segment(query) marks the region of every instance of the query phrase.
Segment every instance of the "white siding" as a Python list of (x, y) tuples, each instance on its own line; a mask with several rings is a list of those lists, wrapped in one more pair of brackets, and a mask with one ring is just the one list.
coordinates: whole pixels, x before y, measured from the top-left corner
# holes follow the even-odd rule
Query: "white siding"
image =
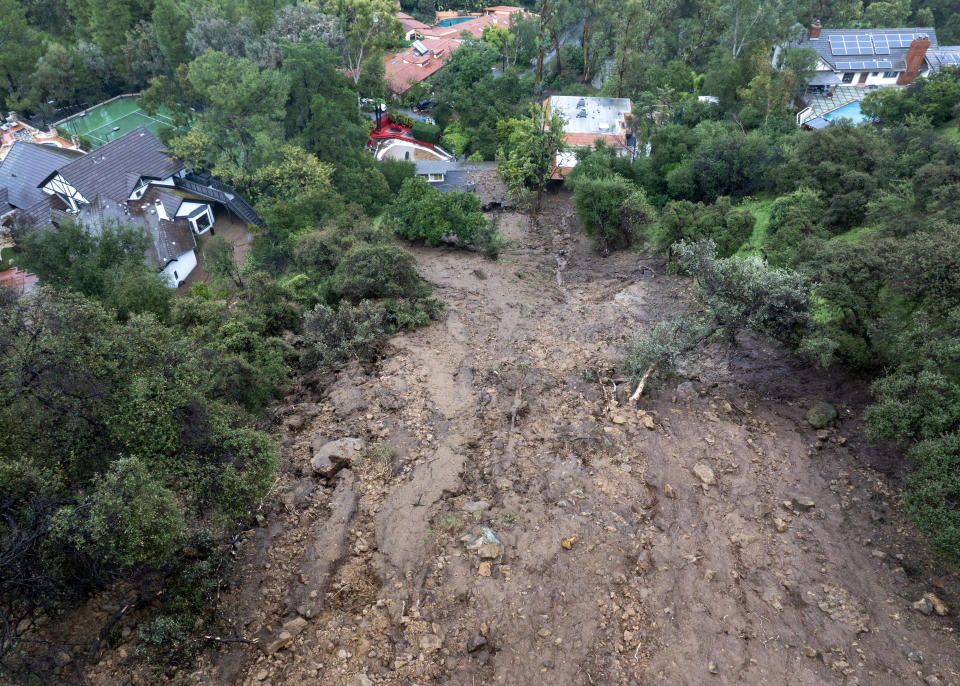
[(192, 249), (179, 256), (177, 260), (170, 262), (161, 272), (166, 278), (170, 287), (175, 288), (184, 281), (197, 265), (197, 258), (194, 250)]

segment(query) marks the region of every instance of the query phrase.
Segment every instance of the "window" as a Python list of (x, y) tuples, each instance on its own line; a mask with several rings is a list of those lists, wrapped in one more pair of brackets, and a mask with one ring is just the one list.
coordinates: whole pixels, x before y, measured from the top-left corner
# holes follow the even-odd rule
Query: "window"
[(846, 73), (843, 74), (842, 81), (844, 83), (850, 83), (852, 82), (854, 77), (854, 73), (850, 72)]
[(175, 269), (174, 274), (175, 279), (179, 279), (177, 271)]
[(444, 173), (430, 173), (428, 176), (428, 182), (442, 182), (444, 179)]
[(877, 77), (879, 74), (879, 72), (872, 72), (871, 75), (871, 77)]
[(884, 78), (896, 78), (899, 76), (899, 72), (893, 71), (889, 71), (884, 73)]
[(407, 160), (409, 160), (409, 155), (410, 155), (409, 151), (407, 151), (403, 154), (405, 155), (404, 159)]

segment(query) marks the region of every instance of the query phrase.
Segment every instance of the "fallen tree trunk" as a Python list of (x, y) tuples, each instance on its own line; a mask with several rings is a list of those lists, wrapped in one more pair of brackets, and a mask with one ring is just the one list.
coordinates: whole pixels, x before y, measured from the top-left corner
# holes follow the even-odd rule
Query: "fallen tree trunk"
[(644, 389), (645, 386), (648, 380), (657, 367), (657, 363), (651, 363), (641, 378), (635, 391), (630, 398), (630, 402), (637, 402)]

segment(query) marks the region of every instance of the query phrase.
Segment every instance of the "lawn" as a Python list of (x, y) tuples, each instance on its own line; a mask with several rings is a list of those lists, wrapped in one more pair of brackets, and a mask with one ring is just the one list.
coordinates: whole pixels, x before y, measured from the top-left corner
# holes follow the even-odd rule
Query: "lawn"
[(752, 235), (736, 254), (741, 257), (749, 255), (757, 248), (763, 247), (766, 239), (767, 228), (769, 224), (774, 198), (757, 198), (744, 200), (740, 205), (740, 207), (750, 210), (757, 219)]

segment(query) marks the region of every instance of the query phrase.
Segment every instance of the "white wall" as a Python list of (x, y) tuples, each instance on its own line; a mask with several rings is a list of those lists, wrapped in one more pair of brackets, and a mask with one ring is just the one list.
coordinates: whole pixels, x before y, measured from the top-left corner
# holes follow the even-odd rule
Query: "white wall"
[(375, 155), (378, 160), (389, 159), (408, 160), (412, 162), (418, 159), (423, 160), (425, 159), (432, 160), (451, 161), (452, 156), (444, 154), (440, 151), (397, 139), (391, 139), (381, 144)]
[(169, 263), (161, 272), (168, 281), (168, 285), (172, 288), (176, 288), (180, 282), (184, 281), (197, 265), (197, 259), (195, 251), (192, 249), (180, 255), (176, 260)]

